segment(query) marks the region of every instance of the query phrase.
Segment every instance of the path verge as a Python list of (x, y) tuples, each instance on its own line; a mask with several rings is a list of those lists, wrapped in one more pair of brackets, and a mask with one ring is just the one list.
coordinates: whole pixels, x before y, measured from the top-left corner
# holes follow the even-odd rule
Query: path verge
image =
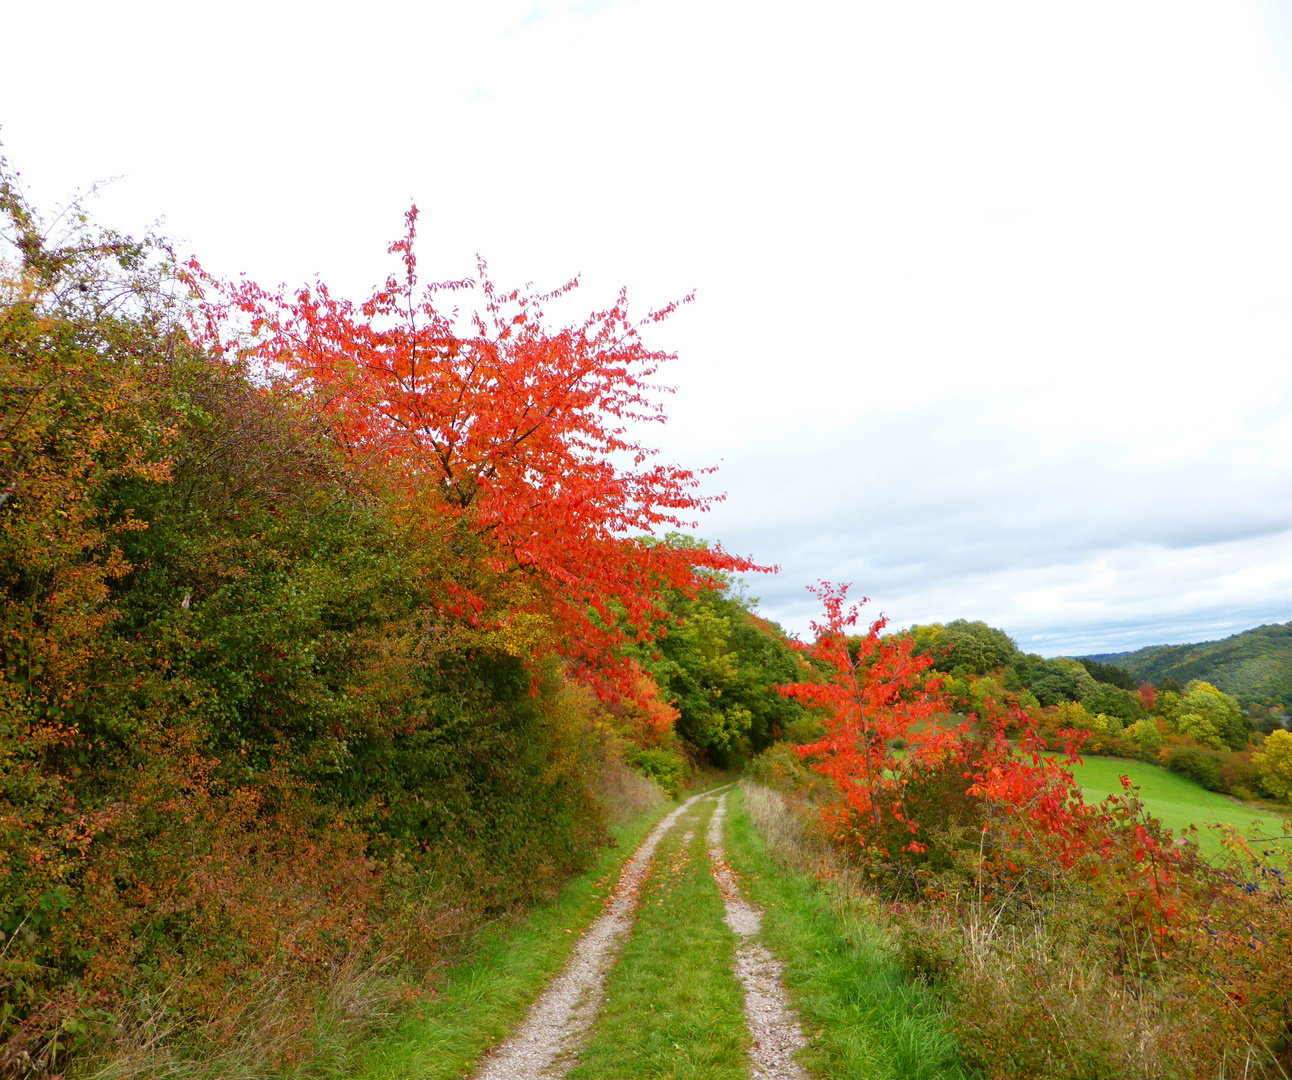
[(517, 923), (480, 934), (470, 960), (446, 972), (437, 982), (436, 992), (410, 1008), (397, 1029), (368, 1041), (353, 1058), (339, 1062), (325, 1075), (369, 1080), (459, 1080), (479, 1057), (515, 1029), (541, 991), (568, 961), (579, 935), (598, 918), (624, 864), (665, 812), (661, 807), (611, 831), (617, 846), (602, 848), (589, 871), (567, 882), (555, 902), (537, 906)]
[(833, 895), (830, 879), (821, 880), (794, 861), (773, 859), (759, 831), (776, 836), (796, 833), (798, 828), (778, 794), (746, 781), (732, 796), (726, 836), (727, 856), (748, 897), (764, 909), (761, 938), (784, 962), (784, 981), (810, 1042), (801, 1060), (813, 1075), (839, 1080), (964, 1080), (955, 1041), (944, 1028), (941, 1007), (934, 993), (906, 979), (895, 964), (878, 920), (879, 911), (861, 898)]

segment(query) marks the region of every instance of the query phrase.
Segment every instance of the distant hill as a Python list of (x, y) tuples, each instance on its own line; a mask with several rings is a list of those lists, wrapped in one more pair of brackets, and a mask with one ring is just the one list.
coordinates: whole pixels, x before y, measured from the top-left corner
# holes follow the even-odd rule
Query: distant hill
[(1183, 686), (1191, 679), (1202, 679), (1237, 697), (1244, 706), (1256, 704), (1292, 703), (1292, 622), (1264, 625), (1221, 640), (1189, 644), (1152, 646), (1129, 652), (1090, 655), (1087, 659), (1124, 668), (1140, 680), (1149, 680), (1158, 685), (1166, 678), (1174, 679)]

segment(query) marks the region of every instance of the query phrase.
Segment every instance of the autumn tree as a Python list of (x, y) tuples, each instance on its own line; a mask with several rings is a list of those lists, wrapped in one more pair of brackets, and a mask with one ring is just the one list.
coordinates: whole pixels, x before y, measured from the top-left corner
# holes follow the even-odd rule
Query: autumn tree
[[(670, 354), (647, 347), (640, 332), (676, 311), (675, 303), (633, 319), (623, 292), (612, 305), (568, 326), (553, 325), (545, 307), (575, 290), (577, 279), (549, 293), (496, 287), (481, 260), (474, 279), (429, 284), (420, 279), (415, 251), (417, 208), (406, 216), (406, 234), (389, 248), (403, 266), (359, 305), (334, 296), (322, 282), (287, 294), (248, 283), (214, 283), (193, 266), (195, 284), (205, 290), (203, 335), (214, 349), (285, 372), (327, 418), (354, 463), (391, 471), (404, 491), (408, 511), (430, 529), (449, 536), (470, 536), (480, 547), (484, 579), (460, 580), (444, 599), (447, 611), (475, 626), (510, 626), (518, 639), (540, 635), (602, 688), (632, 694), (633, 682), (622, 647), (659, 636), (670, 619), (659, 598), (669, 588), (693, 595), (708, 581), (695, 570), (756, 570), (752, 562), (713, 548), (681, 549), (642, 541), (654, 531), (690, 526), (716, 499), (699, 493), (700, 473), (660, 461), (635, 431), (666, 419), (653, 378)], [(471, 292), (480, 299), (467, 316), (450, 304)]]
[(1200, 744), (1218, 749), (1224, 744), (1237, 751), (1245, 748), (1248, 742), (1250, 726), (1242, 714), (1235, 698), (1221, 691), (1211, 684), (1200, 680), (1194, 680), (1189, 683), (1179, 705), (1174, 725), (1180, 733), (1191, 737)]
[(1262, 786), (1267, 793), (1278, 799), (1292, 800), (1292, 734), (1285, 730), (1279, 730), (1266, 737), (1262, 752), (1253, 757), (1260, 773)]
[(813, 622), (814, 642), (801, 646), (813, 663), (831, 676), (823, 680), (799, 680), (779, 687), (784, 695), (821, 712), (827, 717), (824, 738), (797, 748), (801, 756), (815, 759), (816, 770), (834, 781), (844, 796), (846, 810), (833, 814), (835, 824), (876, 842), (889, 822), (906, 823), (907, 817), (902, 806), (902, 782), (892, 744), (899, 738), (913, 743), (911, 751), (922, 757), (936, 756), (952, 734), (932, 723), (934, 717), (947, 711), (931, 655), (917, 655), (913, 638), (881, 635), (888, 621), (883, 617), (872, 622), (863, 636), (849, 636), (860, 619), (861, 604), (845, 607), (847, 588), (822, 582), (814, 591), (824, 607), (825, 619)]
[[(464, 530), (427, 530), (410, 511), (417, 501), (343, 441), (316, 398), (234, 356), (213, 357), (190, 335), (167, 246), (96, 230), (75, 205), (49, 226), (29, 204), (0, 157), (0, 936), (0, 1077), (69, 1073), (67, 1054), (100, 1054), (138, 1028), (101, 1022), (107, 1010), (129, 1019), (167, 1001), (159, 1054), (182, 1042), (188, 1060), (209, 1060), (239, 1037), (267, 1072), (281, 1030), (295, 1046), (336, 966), (399, 953), (417, 980), (474, 921), (548, 894), (589, 859), (604, 832), (591, 781), (597, 765), (593, 710), (551, 657), (528, 666), (500, 645), (514, 626), (444, 634), (432, 619), (446, 583), (478, 581), (470, 565), (485, 541)], [(656, 699), (644, 722), (666, 728), (672, 713)]]
[(827, 807), (824, 813), (838, 835), (855, 845), (891, 857), (902, 851), (918, 856), (927, 849), (921, 811), (944, 817), (949, 803), (999, 809), (1011, 817), (1013, 828), (1035, 834), (1067, 858), (1073, 857), (1081, 829), (1081, 798), (1069, 769), (1084, 733), (1061, 731), (1057, 755), (1039, 738), (1030, 715), (1008, 712), (998, 700), (981, 698), (975, 724), (954, 721), (931, 653), (918, 654), (911, 634), (885, 635), (886, 617), (875, 619), (863, 635), (849, 634), (860, 620), (861, 604), (846, 605), (847, 587), (823, 583), (813, 591), (824, 606), (825, 619), (812, 624), (815, 640), (801, 646), (826, 679), (783, 684), (780, 692), (822, 712), (827, 733), (818, 741), (797, 748), (818, 772), (832, 779), (843, 796), (843, 807)]

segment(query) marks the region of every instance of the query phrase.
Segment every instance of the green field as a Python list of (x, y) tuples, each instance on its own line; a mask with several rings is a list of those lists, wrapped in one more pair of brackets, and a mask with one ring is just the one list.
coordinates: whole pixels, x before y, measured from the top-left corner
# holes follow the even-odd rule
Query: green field
[(1176, 835), (1186, 826), (1196, 824), (1199, 829), (1198, 841), (1203, 851), (1210, 854), (1220, 853), (1222, 847), (1217, 830), (1206, 827), (1212, 824), (1232, 825), (1245, 833), (1254, 821), (1263, 836), (1282, 836), (1284, 817), (1280, 815), (1207, 790), (1192, 780), (1155, 765), (1115, 758), (1089, 757), (1073, 770), (1087, 803), (1099, 802), (1111, 793), (1121, 791), (1119, 777), (1124, 774), (1140, 789), (1139, 794), (1148, 810)]

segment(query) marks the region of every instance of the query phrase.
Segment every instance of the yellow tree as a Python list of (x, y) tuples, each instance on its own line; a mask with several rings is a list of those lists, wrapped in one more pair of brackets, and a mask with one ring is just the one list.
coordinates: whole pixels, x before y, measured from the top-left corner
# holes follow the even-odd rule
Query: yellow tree
[(1276, 798), (1284, 800), (1292, 799), (1292, 733), (1284, 730), (1271, 733), (1266, 739), (1263, 752), (1255, 755), (1253, 759), (1260, 771), (1262, 788), (1269, 794)]

